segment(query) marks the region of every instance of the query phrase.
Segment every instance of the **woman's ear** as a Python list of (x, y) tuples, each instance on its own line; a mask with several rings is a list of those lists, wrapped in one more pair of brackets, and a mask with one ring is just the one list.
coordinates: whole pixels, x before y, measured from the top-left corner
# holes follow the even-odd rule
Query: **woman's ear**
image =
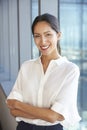
[(62, 33), (60, 32), (58, 32), (58, 40), (60, 40), (62, 35)]

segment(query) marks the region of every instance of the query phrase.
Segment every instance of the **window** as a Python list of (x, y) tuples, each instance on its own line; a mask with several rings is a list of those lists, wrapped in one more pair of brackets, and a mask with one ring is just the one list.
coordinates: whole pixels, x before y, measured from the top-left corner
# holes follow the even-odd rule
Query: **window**
[(60, 3), (60, 29), (62, 33), (62, 40), (59, 42), (61, 42), (61, 46), (63, 51), (62, 50), (62, 55), (66, 55), (68, 58), (69, 59), (77, 64), (80, 68), (81, 75), (80, 78), (79, 83), (78, 100), (78, 106), (79, 112), (82, 118), (82, 120), (80, 124), (79, 128), (75, 127), (74, 130), (86, 130), (87, 128), (87, 100), (86, 102), (87, 96), (87, 62), (87, 35), (86, 37), (87, 31), (87, 17), (86, 19), (87, 13), (87, 1), (77, 0), (72, 0), (74, 1), (68, 0), (61, 0)]

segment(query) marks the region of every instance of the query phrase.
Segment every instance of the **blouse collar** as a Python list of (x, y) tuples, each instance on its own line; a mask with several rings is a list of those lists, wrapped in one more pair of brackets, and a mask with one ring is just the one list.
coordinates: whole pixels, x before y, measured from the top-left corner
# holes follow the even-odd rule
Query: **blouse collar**
[[(62, 57), (61, 55), (61, 57), (55, 60), (51, 60), (51, 62), (53, 62), (57, 64), (58, 65), (60, 65), (66, 61), (67, 62), (68, 61), (66, 57), (64, 56)], [(40, 63), (41, 63), (41, 57), (42, 56), (38, 57), (37, 61)]]

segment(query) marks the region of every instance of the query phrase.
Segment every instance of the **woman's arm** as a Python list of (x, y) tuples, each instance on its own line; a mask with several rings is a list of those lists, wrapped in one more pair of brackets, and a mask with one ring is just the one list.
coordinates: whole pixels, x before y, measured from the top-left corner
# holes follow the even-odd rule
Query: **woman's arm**
[[(56, 121), (60, 121), (64, 120), (64, 118), (61, 114), (57, 113), (49, 108), (42, 108), (33, 106), (29, 104), (24, 103), (17, 100), (12, 99), (8, 99), (7, 102), (9, 108), (11, 109), (15, 109), (20, 111), (21, 112), (27, 113), (26, 114), (26, 118), (28, 118), (27, 115), (31, 115), (33, 118), (40, 119), (53, 123)], [(17, 113), (16, 111), (16, 115), (17, 117)]]
[(22, 117), (31, 119), (35, 119), (32, 115), (28, 114), (27, 113), (17, 109), (10, 109), (10, 112), (12, 116), (17, 117)]

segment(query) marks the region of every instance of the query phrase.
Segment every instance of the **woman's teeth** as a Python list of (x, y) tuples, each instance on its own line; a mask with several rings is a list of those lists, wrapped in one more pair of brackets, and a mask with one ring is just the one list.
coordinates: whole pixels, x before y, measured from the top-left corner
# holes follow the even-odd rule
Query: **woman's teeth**
[(46, 49), (50, 46), (41, 46), (41, 49), (45, 50)]

